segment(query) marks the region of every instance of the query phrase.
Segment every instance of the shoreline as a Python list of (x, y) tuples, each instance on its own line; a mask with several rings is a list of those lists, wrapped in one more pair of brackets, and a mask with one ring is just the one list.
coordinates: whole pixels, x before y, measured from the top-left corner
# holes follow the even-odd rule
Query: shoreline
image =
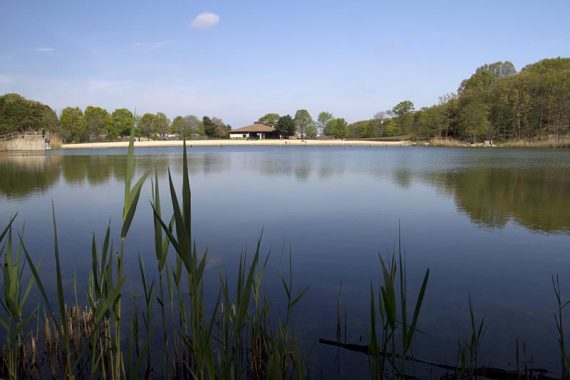
[[(219, 140), (187, 140), (185, 144), (189, 147), (212, 147), (235, 146), (335, 146), (345, 146), (350, 147), (354, 146), (371, 147), (396, 147), (411, 146), (414, 144), (409, 141), (372, 141), (350, 140), (269, 140), (237, 140), (221, 139)], [(117, 148), (127, 148), (129, 144), (128, 140), (119, 142), (106, 142), (88, 143), (62, 144), (60, 149), (94, 149)], [(170, 140), (166, 141), (134, 141), (134, 147), (179, 147), (183, 145), (183, 140)]]
[[(408, 140), (392, 141), (339, 140), (304, 140), (300, 139), (292, 140), (240, 140), (219, 139), (215, 140), (186, 140), (187, 147), (218, 147), (247, 146), (251, 147), (260, 146), (269, 146), (342, 147), (408, 147), (412, 146), (421, 147), (445, 147), (468, 148), (510, 148), (533, 149), (537, 148), (562, 149), (570, 147), (570, 141), (566, 140), (558, 141), (534, 141), (529, 143), (528, 141), (512, 141), (496, 143), (492, 146), (486, 146), (482, 143), (473, 144), (453, 139), (418, 142), (413, 142)], [(65, 144), (61, 144), (58, 149), (70, 150), (85, 149), (101, 149), (124, 148), (128, 147), (128, 141), (119, 141), (117, 142), (77, 143)], [(158, 141), (148, 140), (146, 141), (135, 141), (134, 148), (171, 147), (181, 147), (183, 144), (183, 140), (176, 140)]]

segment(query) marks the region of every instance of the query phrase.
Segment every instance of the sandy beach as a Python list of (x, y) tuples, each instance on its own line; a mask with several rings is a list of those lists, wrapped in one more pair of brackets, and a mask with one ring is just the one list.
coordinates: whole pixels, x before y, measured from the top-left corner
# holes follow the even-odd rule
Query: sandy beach
[[(226, 139), (222, 140), (187, 140), (187, 147), (212, 147), (235, 146), (332, 146), (342, 146), (349, 147), (354, 146), (381, 147), (408, 146), (413, 145), (408, 141), (396, 141), (392, 142), (374, 141), (344, 140), (242, 140), (233, 140)], [(90, 143), (68, 144), (62, 144), (61, 149), (85, 149), (108, 148), (123, 148), (128, 147), (128, 141), (122, 142), (106, 142)], [(135, 147), (174, 147), (183, 145), (183, 140), (173, 140), (169, 141), (135, 141)]]

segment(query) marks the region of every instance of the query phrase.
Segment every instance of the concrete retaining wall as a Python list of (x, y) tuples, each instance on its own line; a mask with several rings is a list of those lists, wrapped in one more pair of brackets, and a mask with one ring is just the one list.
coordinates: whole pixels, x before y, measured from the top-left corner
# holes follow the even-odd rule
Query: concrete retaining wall
[(46, 149), (45, 145), (45, 141), (43, 137), (39, 136), (21, 136), (12, 140), (4, 141), (0, 141), (0, 151), (35, 151), (42, 150), (42, 151)]

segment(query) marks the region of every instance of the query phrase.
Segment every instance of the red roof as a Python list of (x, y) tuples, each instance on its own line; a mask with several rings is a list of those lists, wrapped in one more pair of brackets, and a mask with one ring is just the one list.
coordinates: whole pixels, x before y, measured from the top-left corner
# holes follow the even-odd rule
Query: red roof
[(235, 129), (233, 129), (229, 132), (234, 133), (264, 133), (275, 132), (275, 128), (259, 123), (255, 123), (241, 128)]

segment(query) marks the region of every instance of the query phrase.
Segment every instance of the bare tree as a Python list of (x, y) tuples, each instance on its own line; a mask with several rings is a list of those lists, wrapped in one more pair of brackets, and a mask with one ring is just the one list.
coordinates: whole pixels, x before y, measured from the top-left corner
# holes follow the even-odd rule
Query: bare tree
[(387, 113), (384, 111), (379, 111), (381, 112), (377, 112), (374, 116), (374, 118), (377, 122), (378, 129), (379, 133), (379, 137), (381, 138), (383, 137), (384, 125), (384, 121), (387, 117)]

